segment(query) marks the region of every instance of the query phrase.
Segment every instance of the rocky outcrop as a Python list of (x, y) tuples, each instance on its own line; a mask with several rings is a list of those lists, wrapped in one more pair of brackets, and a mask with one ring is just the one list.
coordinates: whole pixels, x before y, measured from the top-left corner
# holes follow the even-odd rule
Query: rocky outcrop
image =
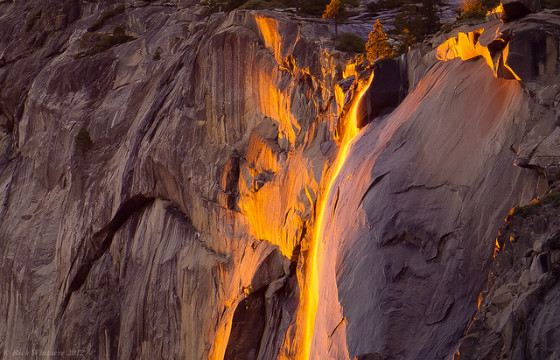
[(558, 41), (560, 37), (560, 17), (545, 12), (531, 15), (513, 24), (506, 24), (501, 30), (504, 38), (509, 39), (508, 48), (509, 52), (505, 64), (514, 70), (524, 82), (536, 82), (543, 88), (555, 83), (559, 76), (560, 56), (560, 51)]
[(545, 13), (538, 13), (506, 26), (504, 31), (511, 36), (509, 63), (523, 79), (523, 84), (535, 103), (532, 110), (535, 118), (532, 128), (518, 145), (511, 148), (516, 154), (515, 165), (535, 170), (543, 176), (552, 190), (546, 195), (511, 209), (496, 239), (493, 261), (486, 285), (479, 296), (478, 309), (459, 344), (456, 354), (459, 359), (554, 359), (560, 356), (558, 343), (554, 340), (559, 324), (556, 314), (560, 295), (557, 284), (560, 276), (557, 254), (557, 243), (558, 179), (558, 106), (560, 99), (558, 60), (559, 18)]
[(526, 15), (539, 11), (541, 7), (540, 0), (502, 0), (501, 3), (503, 11), (502, 19), (507, 22), (516, 20), (525, 16)]
[[(548, 13), (531, 15), (515, 23), (483, 25), (484, 31), (469, 28), (438, 50), (426, 44), (398, 59), (375, 64), (372, 84), (356, 120), (362, 127), (352, 142), (343, 142), (351, 102), (369, 72), (359, 73), (349, 57), (333, 50), (327, 24), (273, 11), (238, 11), (210, 14), (193, 0), (64, 2), (50, 1), (0, 2), (0, 60), (0, 314), (0, 351), (4, 358), (54, 353), (96, 359), (178, 358), (195, 359), (267, 359), (295, 357), (305, 328), (298, 317), (320, 199), (327, 201), (318, 260), (318, 309), (310, 344), (312, 357), (442, 359), (453, 353), (476, 309), (476, 298), (485, 285), (494, 247), (494, 236), (507, 210), (555, 186), (557, 136), (557, 17)], [(534, 328), (546, 332), (557, 323), (539, 317)], [(551, 291), (539, 314), (546, 314), (556, 301)], [(544, 47), (532, 57), (520, 56), (531, 46)]]
[(487, 286), (480, 296), (481, 300), (479, 310), (469, 326), (458, 350), (461, 359), (554, 359), (560, 357), (560, 348), (557, 340), (560, 327), (560, 318), (557, 310), (560, 305), (560, 246), (558, 216), (560, 206), (559, 193), (551, 193), (540, 199), (536, 199), (529, 205), (513, 208), (510, 213), (496, 240), (496, 257), (492, 265)]
[(33, 351), (46, 353), (78, 351), (87, 358), (169, 358), (276, 357), (284, 344), (295, 340), (288, 334), (298, 302), (297, 267), (303, 258), (299, 248), (306, 242), (324, 167), (336, 151), (332, 139), (346, 96), (351, 99), (352, 85), (345, 94), (337, 87), (348, 59), (320, 45), (326, 25), (293, 21), (280, 14), (242, 12), (208, 14), (193, 1), (159, 2), (37, 2), (0, 2), (0, 53), (2, 58), (0, 108), (0, 289), (0, 352), (7, 357)]
[[(392, 114), (367, 126), (354, 144), (331, 201), (331, 208), (322, 268), (322, 299), (329, 299), (329, 294), (338, 294), (340, 303), (327, 301), (318, 317), (316, 348), (320, 354), (337, 358), (335, 351), (341, 347), (340, 341), (346, 340), (350, 356), (380, 355), (405, 359), (427, 358), (440, 359), (448, 358), (476, 308), (476, 297), (484, 285), (494, 243), (494, 236), (509, 208), (516, 204), (529, 201), (539, 191), (537, 175), (532, 171), (514, 167), (515, 154), (510, 150), (511, 145), (521, 142), (529, 124), (522, 119), (531, 119), (529, 101), (518, 82), (494, 78), (483, 61), (462, 63), (454, 61), (435, 65)], [(345, 325), (336, 327), (343, 317)]]
[(357, 125), (360, 129), (368, 123), (366, 122), (372, 120), (380, 116), (385, 115), (393, 111), (402, 101), (406, 97), (408, 90), (408, 78), (406, 58), (404, 55), (395, 59), (386, 59), (376, 62), (373, 67), (374, 78), (369, 88), (361, 108), (363, 115), (359, 117), (363, 120)]
[(559, 51), (558, 47), (559, 29), (559, 17), (544, 13), (539, 13), (527, 17), (513, 24), (505, 24), (495, 21), (474, 29), (457, 30), (457, 35), (444, 42), (437, 50), (437, 58), (441, 60), (451, 60), (457, 58), (468, 60), (479, 57), (484, 58), (487, 63), (497, 77), (508, 79), (518, 79), (524, 82), (539, 81), (549, 81), (558, 77), (558, 65)]
[[(494, 22), (477, 31), (465, 32), (445, 43), (435, 50), (437, 57), (448, 62), (425, 66), (426, 50), (410, 54), (407, 58), (420, 60), (408, 68), (412, 90), (400, 106), (390, 115), (369, 124), (354, 144), (331, 197), (328, 237), (323, 247), (321, 299), (327, 299), (338, 293), (339, 302), (327, 301), (317, 318), (315, 349), (321, 356), (339, 358), (341, 345), (346, 343), (350, 356), (360, 358), (445, 359), (453, 356), (456, 342), (476, 311), (478, 294), (486, 284), (486, 274), (492, 262), (494, 236), (510, 206), (528, 202), (532, 195), (542, 194), (548, 187), (542, 171), (529, 171), (513, 166), (528, 149), (534, 156), (536, 144), (543, 144), (542, 151), (554, 159), (555, 108), (557, 72), (522, 78), (504, 75), (522, 71), (522, 65), (510, 66), (507, 60), (515, 39), (536, 18), (543, 19), (532, 28), (550, 34), (551, 42), (558, 41), (555, 32), (557, 17), (549, 14), (536, 14), (519, 22), (506, 25)], [(544, 313), (553, 312), (554, 300), (544, 304)], [(495, 36), (499, 29), (509, 34), (508, 40)], [(535, 57), (526, 56), (522, 63), (535, 64)], [(456, 58), (471, 61), (457, 62)]]

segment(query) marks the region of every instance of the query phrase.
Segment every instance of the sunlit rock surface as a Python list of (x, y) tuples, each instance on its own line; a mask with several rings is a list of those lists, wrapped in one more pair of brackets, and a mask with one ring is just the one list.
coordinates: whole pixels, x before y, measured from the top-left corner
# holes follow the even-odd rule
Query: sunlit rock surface
[[(454, 31), (410, 51), (392, 64), (391, 75), (379, 64), (357, 120), (364, 126), (352, 142), (332, 192), (324, 193), (344, 134), (344, 119), (359, 82), (370, 74), (352, 65), (349, 57), (332, 50), (329, 25), (271, 11), (206, 14), (196, 1), (127, 2), (123, 8), (113, 2), (53, 1), (0, 2), (0, 351), (5, 359), (27, 351), (78, 353), (86, 358), (293, 359), (301, 345), (302, 324), (298, 313), (319, 198), (327, 199), (318, 267), (318, 309), (310, 345), (312, 358), (351, 358), (439, 359), (453, 355), (477, 308), (478, 295), (486, 286), (498, 228), (510, 208), (546, 191), (560, 174), (558, 147), (558, 16), (542, 12), (505, 25), (496, 22)], [(558, 301), (552, 291), (539, 314), (547, 315)], [(555, 323), (540, 317), (534, 328), (547, 333)], [(494, 338), (502, 336), (502, 329), (492, 328)], [(556, 349), (553, 339), (543, 348)]]
[[(324, 356), (339, 357), (340, 344), (346, 342), (350, 355), (365, 358), (442, 359), (452, 357), (456, 350), (456, 342), (476, 311), (478, 294), (484, 288), (495, 247), (494, 237), (510, 207), (516, 204), (526, 204), (532, 197), (542, 193), (558, 174), (556, 145), (557, 129), (559, 89), (556, 46), (558, 42), (557, 15), (536, 14), (502, 29), (509, 32), (509, 46), (525, 43), (525, 49), (536, 44), (522, 35), (528, 27), (550, 40), (542, 51), (553, 56), (539, 57), (540, 50), (519, 58), (520, 62), (511, 66), (513, 72), (523, 73), (523, 65), (537, 72), (519, 81), (501, 79), (500, 67), (507, 63), (507, 54), (490, 55), (489, 46), (480, 45), (490, 28), (459, 34), (436, 49), (437, 59), (447, 61), (431, 67), (404, 101), (391, 115), (373, 120), (356, 141), (341, 175), (338, 187), (331, 196), (331, 224), (323, 250), (321, 299), (325, 301), (322, 313), (317, 316), (315, 351)], [(550, 340), (543, 350), (538, 344), (532, 352), (537, 359), (543, 353), (554, 358), (556, 343)], [(543, 315), (553, 313), (558, 297), (552, 292), (540, 310)], [(518, 335), (520, 344), (536, 335), (516, 330), (504, 334), (506, 343)], [(553, 319), (533, 327), (538, 334), (548, 333), (556, 325)], [(494, 329), (479, 336), (499, 337), (502, 330)], [(470, 342), (474, 360), (478, 358), (476, 339)], [(501, 24), (488, 24), (494, 33)], [(549, 281), (557, 281), (557, 274), (551, 273)], [(514, 358), (506, 348), (506, 358)], [(488, 359), (498, 357), (494, 351)], [(339, 302), (332, 300), (338, 294)]]
[[(528, 100), (517, 82), (495, 79), (482, 60), (468, 63), (454, 62), (436, 64), (426, 75), (416, 88), (392, 114), (369, 124), (355, 143), (344, 170), (333, 203), (331, 226), (326, 233), (323, 270), (323, 298), (330, 299), (337, 291), (345, 320), (346, 336), (351, 355), (378, 354), (403, 358), (443, 358), (448, 355), (476, 308), (476, 295), (482, 288), (494, 245), (493, 238), (506, 212), (515, 204), (528, 201), (536, 194), (538, 179), (533, 172), (513, 167), (515, 156), (510, 149), (511, 144), (519, 143), (527, 129), (523, 120), (530, 117)], [(318, 333), (317, 348), (327, 350), (330, 333), (341, 319), (328, 316), (333, 308), (325, 307), (325, 313), (318, 316), (323, 333)]]

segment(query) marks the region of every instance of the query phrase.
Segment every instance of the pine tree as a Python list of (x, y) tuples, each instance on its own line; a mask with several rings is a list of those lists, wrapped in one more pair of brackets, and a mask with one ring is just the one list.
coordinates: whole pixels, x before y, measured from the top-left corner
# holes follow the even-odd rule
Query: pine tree
[(372, 31), (368, 34), (368, 39), (365, 46), (366, 48), (366, 56), (370, 63), (373, 63), (379, 59), (392, 57), (394, 54), (393, 50), (389, 42), (389, 39), (383, 28), (383, 26), (378, 18), (373, 26)]
[(323, 19), (333, 19), (335, 26), (335, 36), (338, 37), (338, 23), (344, 19), (345, 15), (345, 10), (344, 5), (341, 0), (331, 0), (326, 7), (322, 16)]

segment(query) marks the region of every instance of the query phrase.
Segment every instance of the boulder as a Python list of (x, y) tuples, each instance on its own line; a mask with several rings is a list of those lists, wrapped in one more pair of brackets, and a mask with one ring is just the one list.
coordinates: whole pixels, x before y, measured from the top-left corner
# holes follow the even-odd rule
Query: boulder
[(511, 210), (496, 241), (500, 245), (496, 257), (492, 265), (486, 289), (478, 310), (458, 348), (461, 360), (488, 359), (557, 359), (560, 349), (557, 340), (560, 333), (560, 317), (557, 310), (560, 305), (560, 287), (558, 283), (560, 272), (560, 244), (558, 215), (560, 211), (560, 195), (556, 192), (552, 192), (537, 201)]
[(502, 20), (506, 22), (516, 20), (525, 16), (531, 13), (536, 12), (540, 10), (540, 0), (502, 0), (502, 4), (504, 11), (502, 16)]
[(513, 69), (518, 76), (524, 81), (532, 81), (541, 78), (549, 78), (558, 75), (559, 36), (546, 30), (544, 23), (536, 23), (527, 18), (527, 23), (522, 25), (519, 30), (513, 31), (509, 45), (509, 52), (506, 60), (506, 65)]

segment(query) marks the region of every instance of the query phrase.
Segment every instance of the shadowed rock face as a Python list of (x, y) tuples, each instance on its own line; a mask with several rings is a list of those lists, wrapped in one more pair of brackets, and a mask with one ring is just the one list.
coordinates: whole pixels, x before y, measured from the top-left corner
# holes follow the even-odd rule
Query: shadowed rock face
[(368, 90), (367, 95), (361, 108), (363, 115), (359, 118), (364, 119), (357, 125), (360, 129), (376, 117), (390, 113), (396, 107), (400, 104), (407, 94), (409, 84), (407, 70), (406, 57), (403, 56), (398, 58), (382, 60), (374, 64), (373, 69), (375, 76)]
[(501, 3), (503, 7), (504, 13), (502, 17), (504, 21), (513, 21), (523, 17), (531, 13), (539, 11), (541, 7), (540, 0), (502, 0)]
[[(37, 2), (0, 2), (0, 168), (0, 313), (0, 352), (6, 355), (36, 349), (46, 352), (77, 350), (92, 358), (219, 358), (250, 353), (261, 358), (275, 358), (284, 344), (293, 341), (293, 335), (286, 336), (299, 302), (296, 275), (300, 246), (306, 239), (325, 164), (336, 152), (332, 134), (344, 105), (344, 94), (336, 93), (347, 59), (317, 45), (326, 25), (294, 22), (278, 14), (238, 12), (208, 16), (192, 1), (138, 3), (104, 2)], [(243, 311), (245, 305), (259, 309), (259, 317)]]
[(554, 80), (558, 75), (558, 69), (560, 65), (560, 47), (558, 40), (560, 37), (560, 20), (558, 16), (551, 16), (543, 13), (539, 13), (527, 17), (514, 24), (511, 24), (505, 27), (504, 32), (511, 40), (509, 44), (509, 52), (507, 64), (516, 70), (520, 77), (528, 82), (532, 81), (536, 81), (547, 84)]
[(492, 265), (487, 286), (481, 295), (483, 299), (480, 309), (469, 326), (459, 348), (461, 359), (494, 359), (498, 358), (517, 359), (554, 359), (560, 355), (560, 347), (557, 340), (560, 327), (560, 318), (557, 310), (560, 305), (560, 290), (558, 282), (560, 275), (560, 241), (558, 230), (559, 193), (553, 192), (543, 198), (528, 205), (512, 209), (496, 241), (498, 246), (496, 258)]
[[(313, 357), (435, 359), (450, 355), (476, 309), (476, 296), (484, 286), (499, 222), (511, 206), (526, 201), (548, 186), (539, 182), (545, 175), (551, 184), (558, 173), (557, 88), (554, 53), (556, 16), (533, 14), (548, 25), (535, 30), (531, 20), (510, 23), (509, 49), (512, 68), (532, 70), (524, 83), (494, 78), (483, 61), (435, 63), (435, 49), (423, 47), (405, 55), (406, 61), (380, 63), (362, 117), (363, 128), (353, 146), (332, 194), (322, 194), (328, 167), (336, 156), (343, 115), (352, 99), (359, 76), (343, 54), (330, 50), (327, 24), (291, 18), (283, 13), (238, 11), (207, 16), (194, 0), (166, 2), (68, 1), (0, 2), (0, 178), (0, 350), (4, 357), (34, 349), (44, 352), (78, 352), (87, 358), (292, 359), (298, 347), (297, 313), (308, 243), (312, 235), (317, 199), (327, 195), (329, 203), (320, 267), (320, 302), (312, 351)], [(547, 294), (534, 327), (547, 333), (556, 323), (545, 316), (557, 302), (554, 290)], [(526, 47), (543, 43), (548, 47), (531, 58), (520, 56)], [(557, 344), (552, 340), (543, 347), (550, 353)]]

